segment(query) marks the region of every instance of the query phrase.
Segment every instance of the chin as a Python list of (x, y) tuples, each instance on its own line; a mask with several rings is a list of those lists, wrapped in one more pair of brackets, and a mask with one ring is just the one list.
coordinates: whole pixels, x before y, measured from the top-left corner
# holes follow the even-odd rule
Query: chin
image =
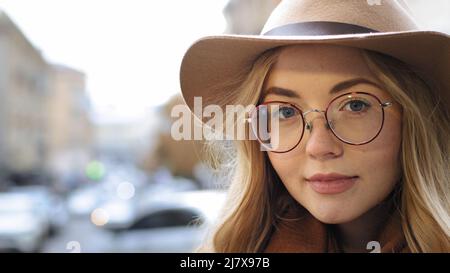
[(322, 205), (311, 209), (306, 206), (305, 207), (316, 219), (323, 223), (328, 224), (341, 224), (353, 221), (354, 220), (359, 217), (363, 213), (359, 213), (356, 211), (350, 211), (347, 209), (339, 209), (335, 206), (331, 207), (327, 207)]

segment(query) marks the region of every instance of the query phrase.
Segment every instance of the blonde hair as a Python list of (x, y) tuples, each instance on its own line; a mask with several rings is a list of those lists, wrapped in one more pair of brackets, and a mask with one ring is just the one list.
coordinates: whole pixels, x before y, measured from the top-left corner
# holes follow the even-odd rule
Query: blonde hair
[[(374, 52), (363, 50), (363, 55), (370, 69), (383, 84), (386, 89), (402, 107), (402, 147), (401, 151), (403, 180), (401, 186), (400, 207), (403, 230), (409, 249), (413, 252), (450, 252), (450, 178), (449, 169), (450, 141), (448, 137), (450, 130), (450, 115), (447, 109), (435, 91), (437, 87), (431, 87), (419, 77), (419, 73), (396, 59)], [(210, 234), (198, 251), (213, 252), (262, 252), (270, 238), (272, 228), (286, 207), (296, 202), (289, 194), (271, 166), (266, 153), (260, 151), (258, 141), (244, 140), (235, 142), (235, 147), (225, 150), (213, 145), (210, 152), (216, 167), (225, 162), (225, 173), (232, 174), (225, 177), (231, 181), (228, 193), (228, 200), (218, 223), (212, 227)], [(228, 102), (245, 105), (258, 103), (265, 79), (280, 52), (279, 48), (270, 50), (261, 55), (251, 67), (226, 88), (222, 87), (228, 95), (222, 96), (224, 105)]]

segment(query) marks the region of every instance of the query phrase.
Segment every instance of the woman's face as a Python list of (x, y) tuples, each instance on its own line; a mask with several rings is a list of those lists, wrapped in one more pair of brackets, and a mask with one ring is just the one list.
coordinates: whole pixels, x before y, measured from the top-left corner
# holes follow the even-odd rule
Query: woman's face
[[(392, 106), (384, 108), (385, 115), (383, 128), (375, 140), (363, 145), (349, 145), (337, 139), (326, 125), (324, 115), (316, 112), (309, 113), (304, 120), (312, 124), (312, 130), (305, 130), (301, 141), (297, 147), (286, 153), (268, 152), (269, 159), (290, 194), (317, 219), (325, 223), (334, 224), (346, 223), (357, 218), (385, 199), (393, 189), (401, 174), (400, 156), (401, 132), (401, 109), (395, 102)], [(295, 104), (304, 112), (310, 109), (325, 110), (330, 101), (341, 94), (356, 91), (371, 93), (383, 101), (394, 101), (387, 92), (376, 86), (368, 83), (359, 83), (330, 94), (334, 86), (345, 81), (362, 78), (381, 86), (369, 70), (359, 50), (351, 48), (335, 46), (303, 45), (284, 48), (267, 78), (263, 92), (265, 101), (283, 101)], [(290, 95), (280, 92), (265, 92), (276, 87), (292, 91)], [(337, 179), (336, 174), (349, 177), (345, 179)]]

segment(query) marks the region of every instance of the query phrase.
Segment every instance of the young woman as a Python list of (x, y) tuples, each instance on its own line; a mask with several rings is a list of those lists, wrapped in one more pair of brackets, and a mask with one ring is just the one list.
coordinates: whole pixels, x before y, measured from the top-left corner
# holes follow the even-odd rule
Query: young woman
[(193, 97), (202, 97), (207, 104), (228, 105), (254, 105), (258, 106), (240, 117), (255, 138), (235, 142), (230, 157), (226, 158), (226, 165), (231, 166), (228, 202), (221, 218), (200, 250), (213, 252), (450, 252), (450, 114), (450, 87), (447, 79), (450, 66), (450, 40), (447, 34), (417, 30), (402, 1), (384, 1), (382, 5), (372, 6), (362, 1), (331, 1), (284, 0), (269, 19), (261, 36), (229, 36), (204, 38), (193, 45), (184, 58), (181, 73), (181, 86), (186, 103), (193, 109)]

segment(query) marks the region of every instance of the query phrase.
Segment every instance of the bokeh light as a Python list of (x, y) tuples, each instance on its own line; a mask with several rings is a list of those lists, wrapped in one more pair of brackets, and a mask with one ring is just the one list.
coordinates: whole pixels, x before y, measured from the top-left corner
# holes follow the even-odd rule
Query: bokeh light
[(129, 182), (121, 182), (117, 187), (116, 191), (117, 195), (120, 199), (127, 200), (133, 198), (135, 193), (135, 188), (133, 184)]
[(104, 177), (105, 173), (105, 169), (104, 165), (100, 162), (96, 161), (92, 161), (87, 165), (86, 170), (86, 176), (90, 179), (95, 181), (99, 181), (100, 180)]
[(102, 226), (109, 222), (109, 216), (108, 212), (104, 209), (100, 208), (96, 208), (91, 214), (91, 222), (97, 226)]

